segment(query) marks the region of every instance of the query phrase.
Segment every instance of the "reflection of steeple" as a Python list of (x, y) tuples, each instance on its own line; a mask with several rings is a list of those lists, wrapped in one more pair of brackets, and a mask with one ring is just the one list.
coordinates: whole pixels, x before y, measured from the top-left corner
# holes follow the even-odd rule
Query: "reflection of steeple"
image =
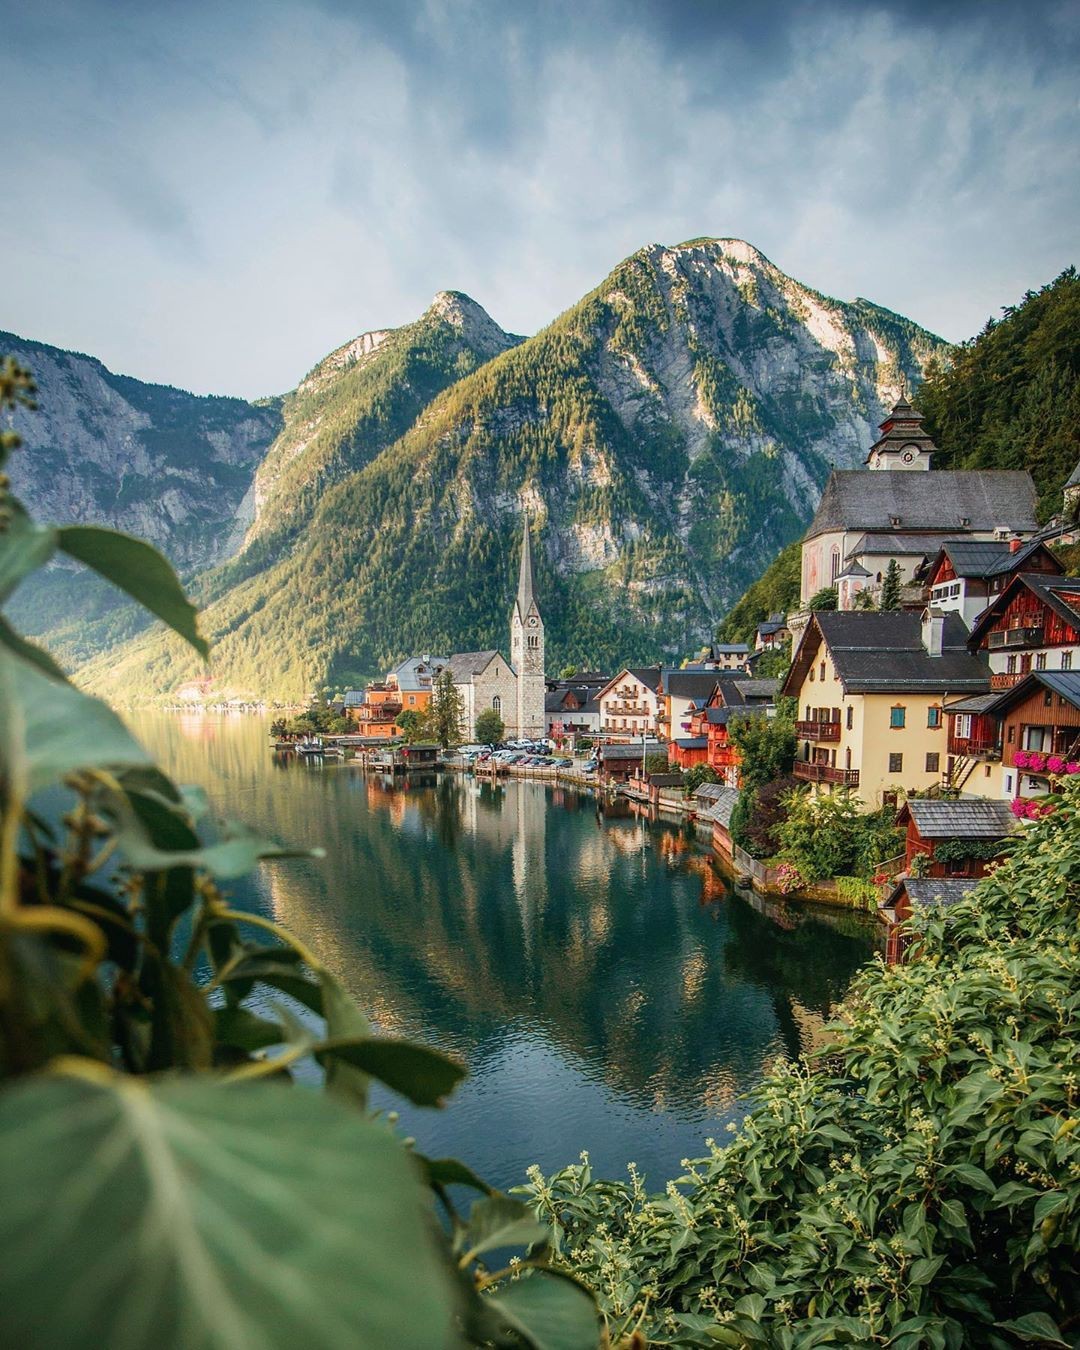
[(518, 782), (513, 795), (513, 809), (516, 814), (516, 827), (512, 849), (512, 869), (514, 889), (522, 928), (523, 946), (526, 956), (531, 956), (536, 921), (544, 912), (547, 895), (546, 864), (546, 821), (548, 809), (545, 790), (541, 786)]

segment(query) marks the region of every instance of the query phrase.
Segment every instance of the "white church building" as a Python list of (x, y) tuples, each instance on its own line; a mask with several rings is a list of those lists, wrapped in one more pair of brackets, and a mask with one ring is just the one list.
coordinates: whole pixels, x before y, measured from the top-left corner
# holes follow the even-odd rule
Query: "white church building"
[(545, 647), (544, 622), (535, 596), (529, 524), (527, 518), (523, 530), (518, 591), (510, 618), (510, 661), (495, 650), (456, 653), (449, 658), (448, 666), (463, 703), (462, 735), (467, 741), (473, 737), (477, 715), (491, 707), (502, 717), (508, 738), (542, 738), (545, 734)]

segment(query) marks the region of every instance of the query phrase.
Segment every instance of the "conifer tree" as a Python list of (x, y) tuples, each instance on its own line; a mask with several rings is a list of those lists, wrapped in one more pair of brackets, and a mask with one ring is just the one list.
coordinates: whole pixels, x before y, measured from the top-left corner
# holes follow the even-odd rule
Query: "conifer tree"
[(455, 685), (450, 668), (443, 668), (435, 682), (427, 715), (425, 732), (445, 750), (460, 743), (462, 724), (464, 716), (464, 698)]
[(879, 605), (881, 611), (895, 611), (900, 609), (901, 589), (901, 578), (899, 566), (895, 558), (890, 560), (883, 582)]

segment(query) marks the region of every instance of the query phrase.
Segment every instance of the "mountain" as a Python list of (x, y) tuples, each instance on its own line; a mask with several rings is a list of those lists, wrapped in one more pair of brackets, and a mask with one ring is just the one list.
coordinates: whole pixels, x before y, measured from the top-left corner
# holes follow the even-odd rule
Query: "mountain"
[[(239, 546), (254, 514), (252, 478), (282, 424), (276, 400), (256, 405), (237, 398), (205, 397), (115, 374), (94, 358), (0, 332), (0, 356), (12, 356), (31, 370), (37, 385), (38, 411), (15, 410), (11, 425), (23, 437), (23, 446), (9, 461), (13, 489), (38, 520), (103, 523), (150, 540), (167, 554), (182, 573), (191, 574), (217, 562)], [(74, 567), (58, 564), (30, 579), (15, 595), (10, 612), (21, 626), (41, 627), (44, 618), (53, 637), (97, 620), (104, 642), (135, 631), (144, 624), (109, 587), (82, 576), (76, 585)]]
[(980, 334), (955, 348), (947, 362), (932, 360), (918, 398), (929, 431), (940, 450), (934, 463), (947, 468), (1029, 469), (1040, 492), (1040, 510), (1045, 517), (1060, 509), (1062, 487), (1080, 458), (1080, 277), (1072, 266), (1043, 288), (1027, 292), (1018, 305), (1004, 308), (1001, 320), (990, 320)]
[[(912, 382), (944, 344), (918, 326), (865, 300), (836, 302), (788, 277), (745, 241), (718, 239), (643, 248), (619, 265), (599, 287), (534, 338), (515, 342), (436, 394), (400, 434), (427, 390), (402, 392), (395, 378), (383, 383), (377, 435), (355, 437), (356, 422), (329, 417), (344, 381), (364, 382), (388, 340), (363, 342), (354, 356), (330, 356), (285, 405), (286, 430), (257, 475), (266, 488), (242, 551), (202, 581), (217, 687), (302, 699), (315, 688), (369, 677), (405, 652), (503, 645), (522, 513), (532, 518), (551, 663), (604, 664), (678, 654), (708, 636), (732, 601), (809, 519), (831, 465), (858, 465), (902, 379)], [(167, 636), (153, 634), (84, 669), (84, 679), (128, 699), (166, 692), (199, 671)], [(309, 398), (323, 410), (324, 422), (308, 437), (302, 407)]]

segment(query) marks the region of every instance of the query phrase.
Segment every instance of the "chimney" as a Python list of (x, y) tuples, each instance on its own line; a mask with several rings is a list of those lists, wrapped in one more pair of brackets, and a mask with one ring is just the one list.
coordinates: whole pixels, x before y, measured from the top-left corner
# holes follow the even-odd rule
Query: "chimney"
[(943, 611), (927, 607), (923, 614), (922, 621), (922, 643), (928, 655), (932, 657), (938, 657), (942, 656), (943, 636), (943, 630), (945, 615)]
[(1009, 542), (1009, 550), (1011, 554), (1019, 551), (1023, 542), (1019, 536), (1014, 536)]

